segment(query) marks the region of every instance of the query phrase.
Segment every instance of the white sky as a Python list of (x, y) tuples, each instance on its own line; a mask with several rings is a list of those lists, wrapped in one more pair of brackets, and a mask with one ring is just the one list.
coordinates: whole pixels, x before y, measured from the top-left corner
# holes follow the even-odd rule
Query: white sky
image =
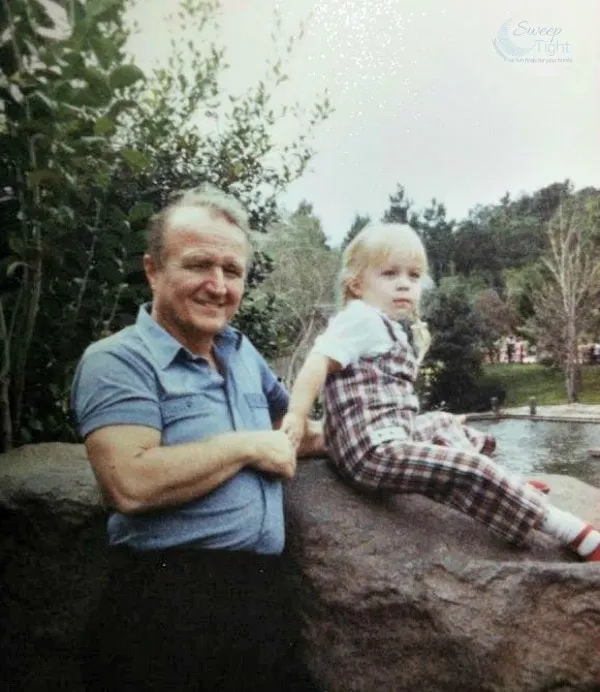
[[(450, 3), (443, 0), (224, 0), (219, 41), (226, 47), (231, 69), (226, 82), (233, 91), (255, 83), (264, 74), (266, 58), (273, 55), (274, 8), (281, 10), (285, 34), (295, 32), (303, 19), (307, 19), (307, 32), (287, 69), (290, 79), (282, 88), (281, 99), (311, 104), (326, 86), (337, 112), (317, 130), (316, 154), (307, 173), (289, 189), (280, 202), (292, 209), (303, 197), (313, 203), (329, 237), (338, 243), (349, 228), (356, 211), (379, 219), (398, 183), (402, 183), (419, 208), (435, 197), (446, 205), (451, 218), (461, 219), (477, 204), (495, 203), (508, 190), (514, 196), (570, 177), (577, 187), (600, 186), (600, 55), (597, 34), (600, 23), (600, 4), (595, 0), (456, 0)], [(167, 57), (169, 36), (164, 23), (165, 0), (140, 0), (135, 15), (142, 32), (131, 45), (138, 62), (146, 70)], [(493, 43), (505, 21), (512, 48), (530, 48), (527, 57), (541, 58), (535, 62), (511, 62), (503, 58)], [(569, 62), (545, 62), (552, 57), (548, 44), (520, 35), (522, 27), (560, 29), (553, 39), (555, 57), (568, 58)]]

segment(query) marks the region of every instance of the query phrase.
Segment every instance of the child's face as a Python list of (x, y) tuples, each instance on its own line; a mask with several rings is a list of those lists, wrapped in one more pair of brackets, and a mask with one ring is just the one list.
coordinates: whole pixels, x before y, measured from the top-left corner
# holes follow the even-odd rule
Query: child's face
[(418, 306), (421, 293), (421, 279), (423, 271), (420, 261), (411, 259), (401, 252), (394, 252), (376, 264), (369, 265), (362, 274), (351, 286), (355, 295), (374, 307), (380, 310), (393, 321), (411, 315)]

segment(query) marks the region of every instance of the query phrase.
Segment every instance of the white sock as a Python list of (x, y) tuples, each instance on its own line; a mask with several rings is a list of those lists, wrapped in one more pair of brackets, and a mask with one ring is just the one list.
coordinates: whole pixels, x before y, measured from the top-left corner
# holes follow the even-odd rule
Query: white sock
[[(540, 525), (540, 530), (556, 538), (562, 543), (566, 545), (570, 544), (581, 532), (588, 524), (581, 519), (567, 512), (561, 510), (551, 505), (548, 505), (547, 511)], [(600, 533), (593, 528), (577, 549), (578, 554), (584, 557), (593, 552), (600, 544)]]

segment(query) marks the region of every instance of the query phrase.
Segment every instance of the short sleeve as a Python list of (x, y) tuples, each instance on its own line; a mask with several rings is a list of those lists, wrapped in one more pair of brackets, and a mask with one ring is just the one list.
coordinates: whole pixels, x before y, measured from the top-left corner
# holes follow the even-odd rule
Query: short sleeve
[[(331, 318), (325, 331), (316, 339), (312, 350), (340, 363), (344, 367), (369, 352), (385, 330), (384, 323), (379, 313), (358, 299), (347, 304), (338, 314)], [(383, 334), (384, 341), (387, 339)]]
[(271, 421), (274, 422), (283, 417), (287, 411), (289, 403), (289, 395), (286, 389), (278, 379), (263, 357), (249, 340), (245, 337), (246, 342), (253, 351), (253, 355), (258, 365), (260, 372), (262, 390), (268, 402)]
[(113, 425), (140, 425), (162, 430), (162, 422), (155, 376), (152, 370), (112, 352), (100, 350), (88, 349), (78, 365), (73, 381), (71, 393), (71, 403), (78, 425), (80, 434), (83, 438), (98, 428)]

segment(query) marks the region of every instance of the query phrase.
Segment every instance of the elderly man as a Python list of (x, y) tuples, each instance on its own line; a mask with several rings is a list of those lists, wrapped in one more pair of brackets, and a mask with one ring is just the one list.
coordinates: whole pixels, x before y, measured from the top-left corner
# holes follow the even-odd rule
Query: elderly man
[[(116, 690), (202, 690), (219, 691), (315, 689), (297, 658), (296, 631), (288, 584), (280, 555), (284, 546), (282, 482), (294, 477), (296, 458), (292, 444), (278, 427), (288, 405), (287, 393), (248, 339), (228, 324), (240, 305), (251, 254), (247, 214), (236, 201), (213, 189), (188, 192), (151, 220), (144, 265), (153, 303), (141, 307), (135, 324), (88, 347), (74, 377), (72, 402), (89, 459), (109, 510), (108, 535), (114, 559), (108, 587), (87, 630), (84, 648), (84, 676), (89, 689)], [(322, 437), (318, 426), (308, 431), (299, 452), (306, 454), (322, 452)]]

